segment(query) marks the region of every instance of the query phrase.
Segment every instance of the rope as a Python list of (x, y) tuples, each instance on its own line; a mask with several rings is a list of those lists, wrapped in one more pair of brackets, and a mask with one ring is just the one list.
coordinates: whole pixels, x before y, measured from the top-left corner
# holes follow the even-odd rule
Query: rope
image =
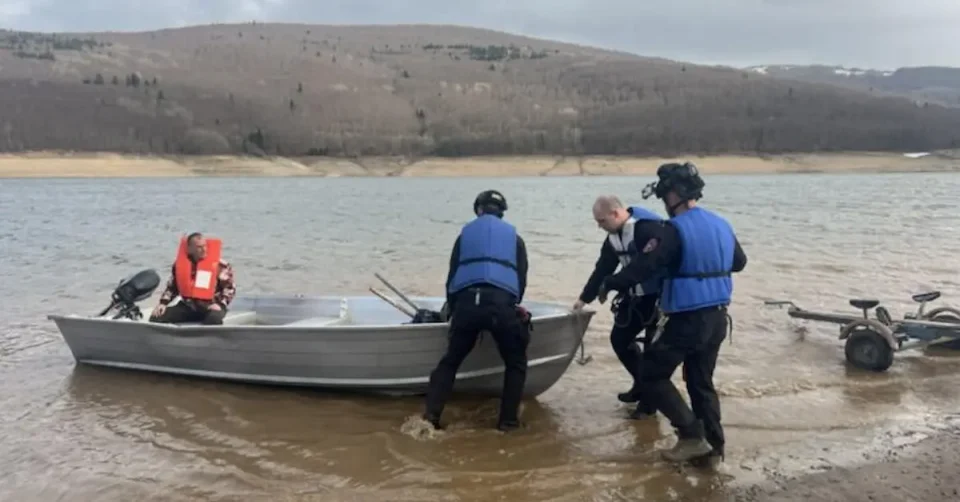
[(627, 301), (629, 305), (626, 312), (626, 322), (622, 324), (617, 322), (618, 315), (623, 302), (628, 298), (633, 298), (628, 294), (624, 294), (616, 296), (611, 303), (610, 311), (614, 314), (613, 323), (615, 327), (622, 328), (628, 327), (631, 323), (632, 317), (635, 311), (641, 315), (642, 324), (641, 325), (645, 327), (649, 324), (650, 319), (643, 318), (638, 305), (639, 302)]
[(586, 328), (582, 320), (584, 316), (579, 312), (574, 312), (576, 319), (576, 325), (578, 330), (582, 332), (582, 335), (579, 350), (580, 348), (580, 355), (575, 361), (582, 366), (588, 364), (592, 359), (592, 355), (588, 356), (585, 355), (585, 348)]

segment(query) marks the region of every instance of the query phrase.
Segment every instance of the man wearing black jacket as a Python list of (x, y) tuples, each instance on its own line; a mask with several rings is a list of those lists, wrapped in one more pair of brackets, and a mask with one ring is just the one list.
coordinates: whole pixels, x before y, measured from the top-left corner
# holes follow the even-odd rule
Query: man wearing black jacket
[[(635, 243), (639, 240), (646, 241), (646, 237), (653, 234), (655, 228), (663, 225), (663, 219), (652, 212), (640, 206), (625, 207), (617, 196), (605, 195), (597, 198), (593, 207), (593, 214), (598, 226), (607, 232), (595, 267), (573, 308), (577, 311), (597, 297), (604, 278), (614, 273), (618, 266), (626, 267), (639, 254)], [(630, 403), (638, 401), (638, 387), (640, 383), (641, 347), (635, 342), (642, 331), (647, 330), (643, 340), (646, 347), (655, 327), (657, 319), (657, 302), (659, 290), (659, 277), (630, 287), (617, 301), (614, 311), (614, 325), (610, 333), (610, 340), (613, 350), (633, 381), (631, 388), (626, 392), (619, 393), (618, 398), (621, 402)], [(641, 401), (632, 413), (630, 418), (642, 418), (654, 414), (656, 410)]]
[[(625, 290), (666, 270), (668, 274), (662, 285), (659, 307), (662, 315), (649, 350), (644, 353), (639, 393), (641, 401), (648, 402), (669, 419), (676, 430), (679, 440), (673, 448), (663, 452), (663, 458), (673, 461), (685, 461), (714, 456), (723, 459), (725, 440), (721, 424), (720, 403), (713, 382), (713, 375), (722, 341), (726, 338), (728, 326), (727, 308), (733, 292), (732, 273), (745, 269), (747, 259), (729, 222), (710, 210), (696, 206), (705, 185), (693, 163), (661, 165), (657, 173), (659, 179), (644, 190), (644, 199), (654, 193), (663, 201), (670, 217), (669, 224), (653, 228), (655, 235), (642, 237), (637, 243), (642, 255), (622, 271), (605, 279), (600, 289), (601, 301), (608, 290)], [(683, 373), (691, 403), (687, 405), (669, 378), (680, 364), (684, 365)]]

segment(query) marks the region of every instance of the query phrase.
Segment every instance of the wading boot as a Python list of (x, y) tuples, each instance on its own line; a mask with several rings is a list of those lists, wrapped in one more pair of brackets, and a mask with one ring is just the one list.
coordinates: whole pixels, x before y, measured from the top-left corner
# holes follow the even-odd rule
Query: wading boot
[(435, 430), (444, 430), (440, 423), (440, 417), (430, 413), (425, 413), (420, 417), (424, 420), (428, 422), (432, 425)]
[(497, 424), (497, 429), (503, 432), (509, 432), (517, 429), (521, 427), (520, 421), (516, 420), (507, 420), (503, 421), (499, 421)]
[(685, 462), (698, 457), (703, 457), (709, 454), (713, 451), (713, 447), (708, 443), (704, 437), (703, 426), (701, 421), (698, 420), (689, 426), (678, 430), (678, 441), (673, 448), (661, 452), (662, 457), (666, 460), (673, 462)]
[(637, 404), (636, 408), (630, 413), (629, 418), (634, 420), (638, 420), (653, 417), (656, 415), (657, 410), (652, 407), (644, 404), (643, 402)]
[(631, 388), (631, 389), (625, 392), (618, 393), (617, 397), (620, 402), (627, 403), (633, 403), (639, 401), (640, 395), (639, 385), (635, 382)]
[(689, 463), (699, 468), (715, 468), (724, 461), (724, 453), (715, 449), (710, 453), (704, 456), (692, 458)]

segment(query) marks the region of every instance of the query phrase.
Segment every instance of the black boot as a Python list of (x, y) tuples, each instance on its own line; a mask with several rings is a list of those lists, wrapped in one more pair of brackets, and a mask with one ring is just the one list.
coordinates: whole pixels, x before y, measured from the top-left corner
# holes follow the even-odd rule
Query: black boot
[(639, 401), (636, 407), (630, 414), (629, 418), (635, 420), (649, 418), (655, 416), (657, 410), (653, 407), (645, 404)]
[(435, 430), (443, 430), (443, 426), (440, 424), (440, 420), (439, 416), (433, 414), (427, 413), (422, 414), (422, 419), (428, 422), (433, 426)]
[(639, 385), (635, 382), (631, 388), (631, 389), (626, 392), (619, 393), (617, 396), (619, 401), (626, 403), (633, 403), (639, 401), (640, 395)]
[(508, 432), (519, 428), (522, 426), (518, 420), (502, 420), (497, 423), (497, 429), (503, 432)]

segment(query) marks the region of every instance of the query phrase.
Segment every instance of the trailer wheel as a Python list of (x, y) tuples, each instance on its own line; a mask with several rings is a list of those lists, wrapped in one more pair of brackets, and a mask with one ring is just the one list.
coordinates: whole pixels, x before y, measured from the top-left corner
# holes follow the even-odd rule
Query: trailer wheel
[(876, 372), (886, 371), (893, 364), (894, 352), (884, 337), (872, 330), (867, 328), (855, 330), (847, 339), (845, 345), (845, 352), (846, 360), (855, 367)]

